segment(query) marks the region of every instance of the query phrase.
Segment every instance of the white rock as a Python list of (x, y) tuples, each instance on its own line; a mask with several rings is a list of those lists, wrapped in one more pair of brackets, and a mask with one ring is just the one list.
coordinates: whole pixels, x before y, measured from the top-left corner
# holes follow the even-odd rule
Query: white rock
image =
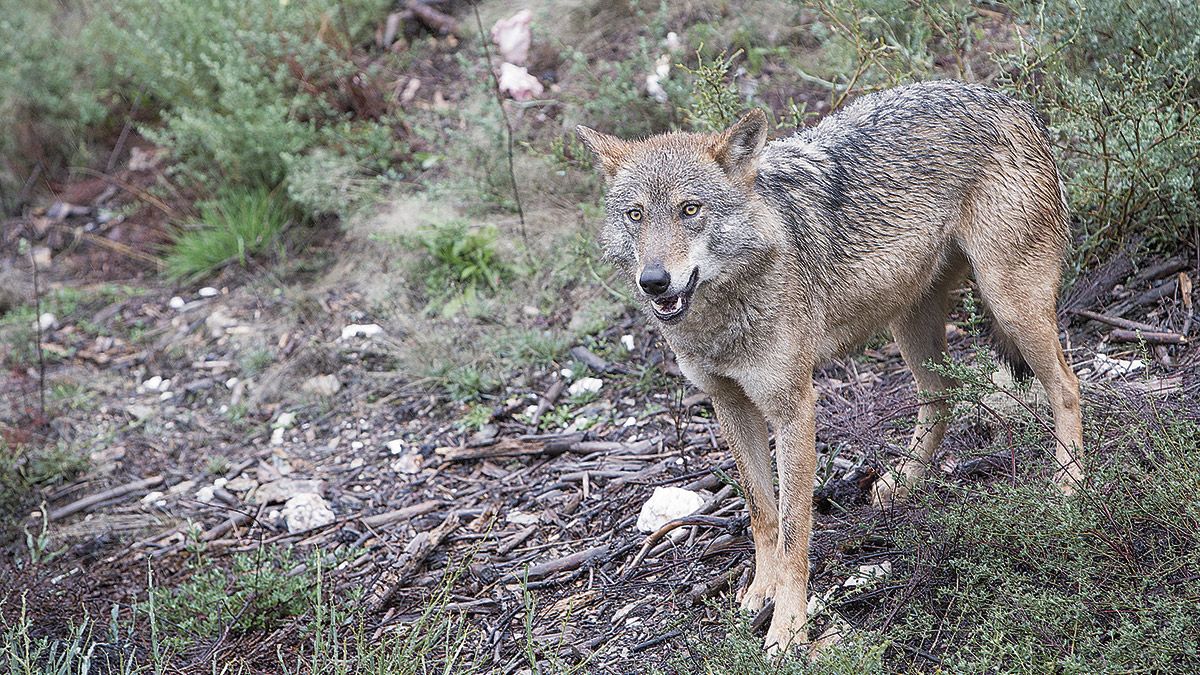
[(395, 439), (387, 442), (385, 445), (389, 452), (394, 455), (398, 455), (404, 452), (405, 448), (404, 441), (401, 439)]
[(603, 381), (598, 378), (589, 377), (585, 377), (571, 384), (568, 389), (568, 393), (573, 396), (577, 396), (584, 393), (596, 393), (603, 387)]
[(397, 473), (414, 474), (420, 471), (422, 464), (422, 457), (417, 452), (403, 454), (398, 459), (391, 463), (390, 468)]
[(365, 447), (364, 443), (360, 441), (351, 441), (351, 450), (360, 450)]
[(373, 324), (351, 324), (344, 327), (341, 332), (341, 339), (347, 339), (355, 337), (371, 337), (382, 334), (383, 330), (381, 326)]
[(885, 561), (878, 564), (860, 566), (857, 572), (849, 577), (842, 585), (844, 588), (854, 588), (871, 584), (877, 580), (885, 578), (890, 575), (891, 569), (891, 561)]
[(144, 496), (140, 501), (142, 505), (156, 505), (159, 501), (165, 503), (164, 493), (160, 491), (152, 491)]
[(510, 523), (520, 525), (530, 525), (538, 523), (540, 519), (539, 515), (525, 513), (516, 510), (507, 512), (505, 518)]
[(220, 338), (227, 331), (237, 325), (237, 320), (226, 314), (224, 310), (217, 308), (205, 320), (205, 324), (212, 338)]
[(214, 493), (215, 487), (211, 485), (200, 488), (195, 494), (195, 498), (199, 501), (207, 503), (214, 501)]
[(145, 392), (150, 391), (159, 391), (163, 381), (163, 377), (155, 375), (142, 382), (139, 386), (139, 391)]
[(1099, 352), (1093, 359), (1093, 373), (1097, 376), (1106, 379), (1127, 375), (1145, 368), (1147, 363), (1139, 359), (1130, 360), (1113, 358)]
[(224, 385), (229, 389), (233, 389), (240, 381), (238, 377), (231, 377), (224, 382)]
[(165, 401), (170, 400), (175, 394), (171, 391), (164, 391), (159, 394), (159, 401)]
[(540, 96), (544, 91), (544, 87), (537, 78), (529, 73), (526, 68), (505, 62), (500, 65), (499, 87), (502, 92), (506, 93), (516, 101), (528, 101)]
[(47, 312), (40, 315), (38, 319), (37, 324), (41, 331), (51, 331), (59, 326), (56, 316), (51, 313)]
[(272, 428), (278, 428), (283, 429), (290, 428), (295, 422), (296, 418), (296, 414), (292, 412), (281, 412), (272, 424)]
[(213, 480), (213, 486), (216, 488), (225, 488), (229, 481), (223, 477), (218, 477)]
[(574, 376), (574, 371), (570, 368), (562, 368), (559, 372), (560, 376), (565, 379), (572, 379)]
[(362, 467), (364, 463), (363, 458), (359, 457), (355, 457), (357, 458), (352, 459), (349, 465), (351, 469), (357, 469)]
[(172, 309), (178, 310), (184, 307), (186, 303), (182, 297), (178, 296), (173, 296), (169, 302), (169, 307)]
[(629, 427), (637, 425), (637, 418), (631, 416), (626, 419), (622, 425), (624, 427)]
[(287, 500), (281, 512), (289, 533), (295, 533), (326, 525), (334, 521), (336, 517), (326, 501), (320, 495), (313, 493), (303, 493), (294, 496)]
[(692, 514), (704, 504), (704, 498), (696, 492), (677, 487), (668, 487), (657, 487), (650, 498), (642, 506), (636, 525), (639, 531), (646, 533), (655, 532), (669, 521)]
[(257, 481), (247, 476), (241, 476), (228, 481), (225, 487), (229, 490), (239, 492), (247, 492), (257, 487), (258, 485)]
[(253, 503), (260, 504), (283, 503), (295, 496), (302, 494), (321, 494), (325, 488), (322, 480), (302, 479), (282, 478), (260, 485), (255, 489), (250, 498)]
[(203, 287), (198, 290), (199, 297), (203, 298), (207, 298), (216, 297), (220, 292), (216, 288), (212, 287)]
[(527, 9), (522, 9), (511, 17), (497, 21), (491, 29), (491, 39), (496, 46), (502, 60), (513, 64), (522, 65), (527, 61), (532, 38), (531, 29), (532, 13)]
[(301, 386), (302, 391), (320, 397), (330, 397), (336, 394), (341, 388), (341, 383), (337, 376), (333, 374), (327, 374), (312, 377), (305, 381)]
[(270, 445), (282, 445), (284, 441), (285, 429), (278, 427), (273, 429), (270, 441)]
[(667, 49), (673, 52), (678, 51), (682, 48), (682, 43), (677, 33), (673, 31), (669, 31), (664, 42)]
[(635, 343), (633, 335), (629, 334), (624, 334), (620, 339), (621, 343), (627, 351), (633, 351), (635, 347)]

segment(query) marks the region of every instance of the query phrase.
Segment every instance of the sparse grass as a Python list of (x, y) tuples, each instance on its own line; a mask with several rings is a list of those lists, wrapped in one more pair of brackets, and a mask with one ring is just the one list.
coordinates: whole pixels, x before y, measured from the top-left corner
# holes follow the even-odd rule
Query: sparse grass
[(441, 313), (452, 314), (471, 302), (479, 292), (494, 293), (501, 289), (501, 283), (513, 275), (513, 266), (501, 258), (496, 245), (497, 231), (493, 226), (474, 227), (464, 221), (454, 221), (426, 229), (416, 236), (414, 244), (425, 254), (418, 262), (416, 273), (423, 277), (427, 295), (441, 303)]
[(166, 275), (177, 281), (198, 279), (211, 274), (227, 265), (236, 263), (244, 266), (253, 258), (270, 254), (282, 255), (281, 235), (292, 218), (291, 210), (284, 199), (265, 189), (228, 188), (220, 197), (199, 204), (200, 217), (198, 222), (182, 232), (173, 245), (165, 260)]

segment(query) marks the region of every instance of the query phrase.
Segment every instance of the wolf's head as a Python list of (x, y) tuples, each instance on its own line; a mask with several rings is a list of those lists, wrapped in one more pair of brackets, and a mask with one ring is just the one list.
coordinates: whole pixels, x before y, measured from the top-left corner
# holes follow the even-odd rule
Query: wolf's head
[(606, 215), (603, 238), (606, 254), (624, 271), (654, 315), (665, 323), (677, 323), (687, 312), (696, 293), (703, 293), (736, 275), (770, 244), (755, 228), (753, 214), (758, 201), (754, 193), (758, 156), (764, 145), (767, 129), (766, 117), (761, 110), (753, 110), (726, 131), (714, 134), (669, 133), (638, 141), (626, 141), (580, 126), (577, 130), (581, 141), (592, 151), (607, 182)]

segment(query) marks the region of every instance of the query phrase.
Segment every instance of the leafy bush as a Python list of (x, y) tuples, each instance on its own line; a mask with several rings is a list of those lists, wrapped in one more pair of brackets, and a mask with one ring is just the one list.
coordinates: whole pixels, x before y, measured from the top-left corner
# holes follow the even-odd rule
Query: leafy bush
[(1153, 245), (1169, 250), (1192, 237), (1200, 211), (1200, 96), (1200, 4), (1170, 0), (1099, 0), (1085, 4), (1071, 0), (1049, 0), (1024, 4), (1022, 11), (1029, 35), (1025, 50), (1009, 60), (1011, 89), (1035, 102), (1051, 123), (1064, 150), (1061, 154), (1069, 201), (1082, 227), (1081, 247), (1076, 262), (1077, 269), (1100, 260), (1123, 240), (1144, 236)]
[(19, 207), (20, 192), (35, 170), (44, 177), (85, 156), (89, 127), (103, 122), (107, 112), (88, 72), (91, 56), (87, 51), (75, 48), (80, 42), (80, 25), (86, 17), (86, 11), (73, 2), (71, 10), (63, 11), (62, 3), (52, 0), (32, 0), (28, 2), (8, 3), (0, 17), (0, 86), (0, 119), (5, 120), (5, 133), (0, 136), (0, 209), (6, 214)]
[(313, 582), (316, 572), (316, 558), (309, 561), (310, 573), (289, 575), (292, 568), (299, 564), (290, 550), (262, 549), (253, 554), (245, 553), (233, 556), (231, 569), (221, 569), (202, 558), (187, 581), (173, 588), (163, 587), (151, 589), (151, 599), (145, 608), (153, 607), (158, 618), (171, 628), (165, 642), (168, 646), (184, 647), (194, 640), (199, 641), (215, 637), (228, 626), (236, 633), (274, 629), (283, 620), (300, 615), (316, 604), (319, 590)]
[(446, 298), (458, 295), (474, 296), (480, 290), (499, 291), (501, 282), (513, 273), (511, 266), (500, 258), (496, 247), (497, 230), (493, 227), (472, 228), (467, 222), (454, 221), (440, 226), (426, 229), (417, 237), (416, 244), (426, 253), (419, 266), (419, 271), (424, 275), (425, 287), (431, 297)]
[[(120, 52), (111, 55), (113, 87), (137, 92), (149, 108), (161, 110), (163, 126), (143, 129), (149, 138), (172, 149), (184, 174), (201, 182), (275, 186), (284, 179), (284, 156), (298, 154), (320, 143), (337, 141), (329, 136), (344, 131), (337, 128), (353, 116), (339, 108), (338, 91), (358, 71), (346, 52), (389, 4), (381, 0), (318, 0), (285, 4), (274, 0), (106, 0), (104, 19), (92, 28), (102, 44), (119, 45)], [(372, 121), (355, 123), (371, 127)]]
[(211, 273), (230, 263), (246, 264), (250, 257), (267, 253), (273, 249), (279, 251), (280, 237), (291, 216), (290, 205), (276, 193), (263, 188), (250, 189), (230, 189), (216, 199), (199, 203), (200, 221), (191, 229), (183, 231), (177, 238), (165, 262), (166, 274), (176, 280), (195, 279)]

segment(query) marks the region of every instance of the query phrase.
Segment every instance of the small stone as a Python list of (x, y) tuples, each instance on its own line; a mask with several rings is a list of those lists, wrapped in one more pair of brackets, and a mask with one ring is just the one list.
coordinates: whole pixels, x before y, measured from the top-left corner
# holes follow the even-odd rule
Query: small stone
[(141, 498), (140, 503), (144, 505), (155, 505), (160, 501), (165, 504), (164, 493), (160, 491), (152, 491)]
[(212, 287), (203, 287), (198, 290), (198, 296), (202, 298), (210, 298), (215, 297), (221, 293), (216, 288)]
[(513, 510), (508, 512), (505, 517), (508, 522), (517, 525), (530, 525), (538, 523), (540, 519), (539, 515), (525, 513), (520, 511)]
[(168, 494), (175, 495), (190, 493), (195, 486), (195, 481), (189, 479), (176, 484), (168, 489)]
[(142, 404), (129, 404), (125, 409), (128, 414), (137, 421), (143, 421), (153, 416), (155, 411), (152, 407)]
[(272, 428), (278, 428), (283, 429), (290, 428), (295, 422), (296, 418), (296, 414), (292, 412), (281, 412), (272, 424)]
[(312, 377), (305, 381), (301, 386), (302, 391), (315, 396), (327, 398), (332, 396), (339, 392), (342, 385), (337, 376), (333, 374), (326, 374)]
[(560, 376), (564, 379), (570, 380), (574, 377), (574, 371), (570, 368), (562, 368), (559, 372)]
[(423, 463), (421, 456), (417, 453), (406, 453), (391, 463), (390, 467), (392, 471), (399, 473), (410, 474), (414, 474), (419, 472)]
[(40, 268), (45, 268), (50, 266), (52, 262), (52, 252), (50, 248), (46, 246), (36, 246), (31, 249), (31, 254), (35, 264)]
[(229, 490), (239, 492), (248, 492), (256, 488), (258, 485), (257, 481), (247, 476), (241, 476), (228, 481), (225, 487)]
[(173, 296), (169, 302), (169, 308), (177, 310), (182, 309), (186, 303), (182, 297), (178, 296)]
[(341, 339), (347, 339), (355, 337), (372, 337), (383, 333), (383, 329), (378, 324), (351, 324), (344, 327), (341, 332)]
[(396, 455), (401, 454), (405, 449), (404, 441), (401, 439), (394, 439), (386, 443), (386, 447), (391, 454)]
[(170, 400), (175, 394), (171, 391), (164, 391), (159, 394), (159, 401), (165, 401)]
[(603, 381), (598, 378), (589, 377), (585, 377), (571, 384), (567, 392), (572, 396), (578, 396), (585, 393), (596, 393), (603, 387)]
[(844, 588), (854, 588), (871, 584), (880, 579), (886, 578), (891, 572), (891, 561), (885, 561), (879, 564), (863, 565), (858, 568), (857, 572), (848, 578), (842, 585)]
[(195, 498), (199, 501), (207, 503), (210, 503), (214, 501), (214, 493), (215, 487), (211, 485), (200, 488), (195, 494)]
[(351, 461), (349, 465), (351, 469), (357, 469), (362, 467), (365, 461), (360, 457), (356, 457)]
[(282, 510), (281, 515), (285, 522), (289, 533), (295, 533), (326, 525), (334, 521), (336, 517), (326, 501), (320, 495), (313, 493), (302, 493), (289, 499)]
[(262, 504), (283, 503), (295, 496), (306, 493), (321, 494), (325, 488), (322, 480), (304, 479), (281, 478), (258, 486), (250, 496), (250, 500), (255, 504)]
[(238, 377), (232, 377), (223, 382), (227, 389), (233, 389), (240, 381)]
[(645, 533), (655, 532), (664, 525), (672, 520), (692, 514), (704, 504), (704, 498), (694, 491), (673, 487), (657, 487), (650, 498), (642, 506), (636, 525), (638, 530)]
[(283, 444), (285, 431), (282, 427), (273, 429), (270, 441), (270, 444), (278, 446)]
[(352, 441), (351, 446), (351, 450), (360, 450), (365, 446), (363, 442), (359, 441)]
[(635, 347), (635, 343), (633, 335), (629, 334), (624, 334), (620, 339), (622, 346), (628, 351), (633, 351)]
[(41, 331), (51, 331), (57, 328), (59, 324), (55, 315), (51, 313), (47, 312), (39, 316), (37, 324)]
[(141, 383), (139, 387), (139, 391), (159, 391), (163, 381), (162, 376), (152, 376)]

